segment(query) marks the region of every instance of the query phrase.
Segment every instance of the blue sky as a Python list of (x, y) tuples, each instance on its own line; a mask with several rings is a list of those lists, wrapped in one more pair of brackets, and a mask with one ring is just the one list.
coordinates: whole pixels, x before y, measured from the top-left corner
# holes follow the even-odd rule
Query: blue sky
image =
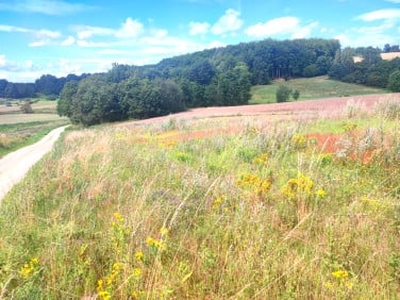
[(128, 1), (84, 0), (0, 0), (0, 79), (6, 79), (13, 82), (32, 82), (44, 74), (51, 74), (60, 77), (72, 73), (77, 74), (107, 71), (113, 62), (140, 65), (156, 63), (165, 58), (210, 48), (271, 38), (280, 40), (298, 38), (335, 38), (340, 40), (342, 46), (371, 46), (383, 48), (384, 44), (398, 45), (400, 41), (400, 0), (321, 0), (317, 1), (303, 0), (135, 0)]

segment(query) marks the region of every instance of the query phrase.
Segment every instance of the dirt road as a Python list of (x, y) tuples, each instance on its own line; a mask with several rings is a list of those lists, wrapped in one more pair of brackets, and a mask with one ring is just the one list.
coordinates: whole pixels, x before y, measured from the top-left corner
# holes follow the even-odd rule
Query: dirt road
[(67, 126), (63, 126), (52, 131), (37, 143), (23, 148), (11, 153), (0, 159), (0, 203), (5, 196), (15, 183), (19, 182), (33, 165), (41, 159), (45, 154), (51, 150), (55, 142)]

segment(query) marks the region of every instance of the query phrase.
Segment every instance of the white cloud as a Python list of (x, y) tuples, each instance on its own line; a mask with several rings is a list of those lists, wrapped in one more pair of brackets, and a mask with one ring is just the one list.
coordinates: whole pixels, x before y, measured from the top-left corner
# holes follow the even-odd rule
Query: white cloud
[(242, 27), (243, 23), (243, 22), (240, 18), (240, 12), (237, 11), (233, 9), (230, 9), (226, 10), (224, 15), (219, 18), (217, 22), (213, 25), (211, 29), (212, 33), (218, 35), (236, 31), (240, 29)]
[(363, 14), (356, 17), (356, 19), (362, 20), (367, 22), (379, 20), (398, 19), (400, 19), (400, 9), (380, 9), (382, 10), (378, 10)]
[(119, 38), (123, 39), (128, 38), (134, 38), (139, 36), (144, 33), (144, 25), (137, 20), (133, 20), (132, 18), (128, 17), (121, 25), (118, 29), (115, 29), (103, 27), (98, 27), (83, 25), (76, 25), (71, 27), (76, 33), (77, 39), (82, 41), (87, 40), (96, 36), (106, 36)]
[(78, 25), (80, 26), (73, 26), (72, 29), (76, 31), (77, 37), (77, 38), (82, 40), (90, 38), (96, 35), (100, 35), (102, 36), (109, 35), (113, 35), (115, 31), (111, 29), (102, 27), (97, 27), (82, 25)]
[[(398, 38), (391, 32), (399, 27), (397, 25), (400, 20), (400, 9), (380, 9), (363, 14), (356, 17), (353, 19), (356, 20), (366, 22), (365, 24), (374, 22), (374, 26), (359, 26), (347, 29), (347, 30), (338, 36), (341, 42), (342, 46), (349, 46), (353, 47), (364, 46), (383, 47), (383, 44), (390, 43), (388, 44), (398, 43)], [(400, 0), (397, 0), (400, 4)]]
[(395, 3), (400, 3), (400, 0), (386, 0), (386, 2)]
[(292, 35), (293, 40), (294, 39), (298, 39), (307, 38), (311, 36), (311, 31), (316, 28), (318, 27), (319, 23), (317, 22), (313, 22), (303, 27), (296, 28)]
[(15, 0), (8, 3), (0, 3), (0, 10), (4, 10), (13, 11), (24, 13), (38, 13), (50, 15), (61, 15), (72, 14), (89, 10), (95, 9), (95, 7), (80, 3), (70, 3), (66, 1), (58, 0)]
[(116, 36), (120, 38), (129, 38), (136, 37), (140, 35), (144, 32), (144, 25), (137, 20), (133, 20), (132, 18), (127, 18), (123, 24), (121, 26), (115, 33)]
[(13, 32), (28, 33), (32, 31), (29, 29), (24, 28), (20, 27), (13, 26), (7, 25), (1, 25), (0, 23), (0, 31), (7, 32)]
[(258, 38), (271, 36), (281, 34), (293, 33), (298, 30), (299, 22), (298, 18), (294, 17), (283, 17), (279, 18), (273, 19), (263, 23), (258, 23), (254, 25), (247, 28), (246, 33), (249, 36)]
[(75, 44), (81, 47), (90, 48), (97, 48), (106, 47), (110, 46), (110, 43), (102, 42), (96, 42), (84, 40), (77, 40)]
[(61, 37), (61, 33), (57, 31), (53, 31), (47, 30), (41, 29), (43, 30), (34, 31), (32, 32), (35, 38), (35, 41), (28, 44), (31, 47), (38, 47), (46, 45), (52, 42), (53, 40), (58, 38)]
[(12, 33), (13, 32), (29, 34), (33, 36), (34, 40), (34, 41), (27, 44), (31, 47), (36, 47), (43, 46), (50, 43), (55, 39), (61, 37), (61, 33), (58, 31), (53, 31), (45, 29), (41, 29), (39, 30), (20, 27), (7, 25), (0, 25), (0, 31)]
[(190, 31), (189, 29), (189, 34), (192, 36), (198, 35), (202, 35), (207, 34), (210, 28), (210, 24), (206, 22), (190, 22), (189, 25)]
[(76, 42), (74, 37), (72, 36), (68, 36), (65, 40), (61, 42), (61, 46), (69, 46), (75, 44), (75, 42)]
[(6, 57), (3, 53), (1, 56), (0, 54), (0, 67), (2, 67), (6, 65)]

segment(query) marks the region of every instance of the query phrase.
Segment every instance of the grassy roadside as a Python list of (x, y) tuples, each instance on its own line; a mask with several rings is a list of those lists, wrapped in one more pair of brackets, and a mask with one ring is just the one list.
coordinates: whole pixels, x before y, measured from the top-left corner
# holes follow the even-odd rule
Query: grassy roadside
[(46, 135), (52, 130), (61, 126), (69, 124), (69, 121), (65, 119), (62, 119), (57, 121), (41, 121), (24, 123), (10, 124), (0, 124), (0, 158), (7, 154), (17, 150), (21, 148), (32, 144), (38, 141)]
[(0, 105), (0, 158), (7, 154), (25, 146), (30, 145), (38, 141), (53, 129), (70, 123), (67, 118), (60, 118), (56, 113), (56, 101), (39, 101), (31, 105), (33, 106), (34, 112), (33, 114), (20, 114), (18, 106), (14, 103), (12, 107), (7, 107), (4, 105)]
[[(192, 127), (184, 123), (160, 127), (105, 127), (67, 133), (49, 155), (31, 170), (26, 180), (8, 195), (0, 208), (0, 288), (2, 297), (17, 298), (56, 299), (94, 297), (101, 299), (350, 299), (397, 299), (400, 279), (400, 213), (398, 201), (400, 196), (399, 115), (391, 115), (385, 107), (377, 107), (373, 118), (361, 113), (346, 119), (271, 123), (244, 117), (241, 127), (233, 132), (227, 122), (211, 120)], [(326, 132), (332, 124), (341, 140), (334, 152), (327, 152), (308, 137), (309, 133)], [(210, 132), (207, 136), (199, 136), (197, 132)]]
[(319, 76), (321, 77), (293, 79), (286, 82), (282, 81), (277, 81), (270, 85), (260, 86), (253, 86), (251, 90), (252, 97), (249, 104), (276, 103), (276, 91), (279, 85), (284, 84), (290, 86), (293, 90), (297, 90), (300, 92), (300, 96), (299, 100), (305, 100), (336, 97), (343, 97), (359, 95), (374, 94), (379, 94), (386, 93), (385, 89), (373, 88), (360, 85), (350, 84), (338, 81), (328, 79), (326, 76)]

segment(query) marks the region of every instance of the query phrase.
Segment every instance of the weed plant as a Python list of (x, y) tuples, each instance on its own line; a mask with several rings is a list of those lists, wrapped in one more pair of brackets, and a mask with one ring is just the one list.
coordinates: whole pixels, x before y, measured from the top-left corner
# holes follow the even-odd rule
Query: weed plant
[[(320, 126), (312, 122), (299, 124), (267, 124), (249, 121), (240, 130), (233, 133), (217, 131), (214, 122), (202, 123), (203, 129), (215, 129), (206, 136), (181, 139), (180, 134), (190, 132), (191, 125), (171, 123), (160, 127), (111, 127), (69, 132), (53, 151), (31, 170), (27, 178), (9, 193), (0, 208), (0, 298), (23, 299), (242, 299), (397, 299), (400, 287), (400, 185), (399, 131), (394, 129), (396, 123), (378, 114), (360, 122), (355, 115), (350, 121), (332, 120), (342, 137), (335, 151), (329, 153), (306, 136)], [(370, 134), (368, 148), (364, 147), (368, 127)], [(218, 130), (225, 124), (219, 123)]]

